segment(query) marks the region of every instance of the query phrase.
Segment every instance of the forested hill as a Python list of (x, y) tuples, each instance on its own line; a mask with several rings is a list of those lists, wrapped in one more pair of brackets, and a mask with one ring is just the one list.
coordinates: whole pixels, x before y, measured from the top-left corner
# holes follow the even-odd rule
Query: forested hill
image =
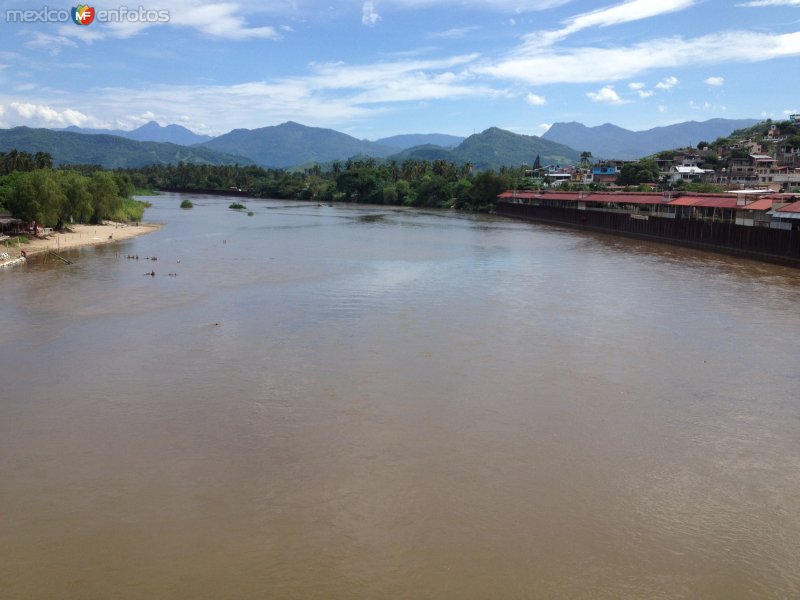
[(568, 145), (582, 151), (590, 151), (594, 158), (634, 160), (654, 154), (660, 151), (687, 146), (693, 147), (702, 141), (712, 142), (719, 137), (729, 136), (735, 129), (752, 126), (758, 121), (751, 119), (721, 119), (717, 118), (701, 122), (692, 121), (654, 128), (643, 131), (633, 131), (608, 123), (593, 127), (588, 127), (578, 122), (556, 123), (542, 136), (544, 139)]
[(134, 168), (152, 164), (176, 164), (180, 162), (195, 164), (232, 165), (237, 163), (242, 165), (253, 164), (249, 159), (199, 146), (190, 147), (160, 142), (142, 142), (109, 135), (82, 134), (64, 131), (57, 131), (24, 127), (17, 127), (10, 129), (0, 129), (0, 152), (5, 152), (15, 149), (31, 153), (46, 152), (50, 154), (55, 165), (64, 164), (96, 164), (108, 169), (125, 168)]
[(542, 165), (551, 164), (567, 165), (579, 162), (580, 158), (579, 152), (573, 148), (538, 137), (519, 134), (493, 127), (465, 139), (461, 144), (451, 149), (430, 145), (411, 148), (391, 157), (396, 160), (403, 160), (409, 158), (420, 160), (447, 160), (459, 164), (471, 163), (476, 170), (498, 170), (502, 167), (517, 167), (524, 164), (532, 165), (538, 155)]
[(72, 126), (56, 131), (67, 131), (86, 134), (102, 134), (118, 136), (138, 141), (169, 142), (181, 145), (190, 145), (199, 144), (214, 139), (210, 136), (197, 134), (180, 125), (174, 124), (162, 126), (155, 121), (151, 121), (133, 130), (89, 129)]
[(285, 168), (303, 164), (316, 163), (323, 163), (336, 160), (343, 160), (360, 155), (381, 158), (392, 154), (397, 149), (372, 142), (359, 139), (335, 130), (305, 126), (294, 122), (289, 122), (279, 125), (250, 130), (246, 129), (237, 129), (198, 146), (225, 152), (240, 154), (248, 157), (261, 166), (272, 168)]
[(464, 137), (442, 134), (433, 133), (431, 134), (402, 134), (375, 140), (376, 143), (402, 150), (417, 146), (430, 145), (434, 145), (449, 148), (454, 147), (464, 141)]

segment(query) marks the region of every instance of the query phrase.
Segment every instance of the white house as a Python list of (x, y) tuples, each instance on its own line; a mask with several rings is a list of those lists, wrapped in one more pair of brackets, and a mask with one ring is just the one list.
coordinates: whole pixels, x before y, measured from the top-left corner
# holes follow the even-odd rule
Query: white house
[(670, 182), (675, 183), (682, 180), (687, 182), (704, 181), (708, 174), (714, 173), (714, 170), (708, 170), (695, 166), (674, 166), (670, 168)]

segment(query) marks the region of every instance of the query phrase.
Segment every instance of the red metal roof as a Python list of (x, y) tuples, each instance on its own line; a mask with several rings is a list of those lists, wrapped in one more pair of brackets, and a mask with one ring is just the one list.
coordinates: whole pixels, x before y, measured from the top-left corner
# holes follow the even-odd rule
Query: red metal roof
[(772, 209), (772, 200), (768, 198), (763, 198), (737, 208), (743, 210), (751, 210), (764, 211)]
[(712, 208), (720, 208), (733, 209), (737, 208), (737, 198), (730, 196), (683, 196), (670, 202), (669, 205), (674, 206), (690, 206)]
[(583, 200), (591, 202), (614, 203), (643, 204), (664, 204), (664, 196), (660, 193), (592, 193)]
[(542, 192), (534, 191), (513, 191), (509, 190), (500, 194), (497, 198), (516, 198), (529, 199), (540, 195)]
[(798, 201), (783, 207), (777, 210), (777, 212), (783, 212), (800, 213), (800, 201)]
[(574, 201), (582, 200), (580, 192), (545, 192), (539, 194), (538, 198), (545, 200)]
[[(745, 208), (737, 205), (737, 198), (731, 195), (699, 194), (685, 195), (665, 203), (663, 193), (631, 192), (596, 192), (592, 193), (580, 192), (571, 192), (507, 191), (497, 196), (502, 199), (518, 198), (523, 199), (535, 199), (575, 202), (579, 201), (603, 203), (633, 204), (683, 206), (730, 209)], [(749, 210), (768, 210), (772, 205), (762, 208), (758, 207)], [(759, 200), (750, 204), (755, 205)]]

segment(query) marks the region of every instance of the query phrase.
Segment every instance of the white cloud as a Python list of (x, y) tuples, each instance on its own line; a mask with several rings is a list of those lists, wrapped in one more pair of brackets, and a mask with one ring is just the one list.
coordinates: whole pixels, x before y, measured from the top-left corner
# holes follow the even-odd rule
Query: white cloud
[(378, 89), (394, 81), (398, 81), (412, 74), (429, 74), (433, 72), (450, 73), (449, 78), (451, 82), (455, 80), (455, 75), (451, 72), (453, 68), (463, 66), (478, 58), (478, 54), (467, 54), (436, 60), (406, 60), (360, 65), (348, 65), (343, 63), (311, 64), (312, 74), (304, 78), (296, 78), (292, 80), (316, 90), (325, 89), (342, 89), (351, 88)]
[(667, 91), (670, 90), (678, 84), (679, 82), (678, 78), (674, 76), (669, 76), (654, 86), (658, 89)]
[(782, 6), (800, 6), (800, 0), (751, 0), (753, 1), (741, 3), (736, 5), (738, 7), (759, 7)]
[(364, 25), (372, 27), (376, 25), (381, 18), (379, 14), (375, 10), (373, 2), (367, 0), (362, 6), (362, 18), (361, 20)]
[(30, 48), (47, 49), (51, 55), (56, 56), (61, 53), (61, 46), (77, 47), (77, 43), (65, 36), (48, 34), (40, 31), (24, 32), (30, 33), (33, 37), (23, 42), (23, 45)]
[(658, 109), (660, 113), (665, 113), (667, 109), (666, 110), (666, 106), (662, 105), (660, 105), (659, 104)]
[(538, 125), (538, 128), (544, 133), (548, 130), (549, 130), (552, 125), (552, 123), (542, 123)]
[(659, 38), (628, 46), (608, 47), (584, 47), (559, 50), (551, 49), (531, 49), (524, 45), (494, 63), (486, 61), (472, 68), (473, 72), (535, 85), (559, 83), (583, 83), (621, 80), (638, 76), (654, 69), (673, 68), (689, 65), (716, 64), (732, 62), (757, 62), (782, 57), (800, 55), (800, 32), (784, 34), (758, 33), (743, 31), (729, 31), (688, 39), (679, 37)]
[(526, 97), (526, 102), (531, 105), (536, 106), (541, 106), (546, 104), (546, 99), (544, 96), (540, 96), (532, 93), (528, 93)]
[(56, 110), (47, 105), (13, 101), (8, 106), (9, 116), (13, 118), (15, 115), (26, 124), (43, 126), (48, 127), (60, 127), (73, 125), (78, 126), (95, 125), (94, 119), (83, 113), (77, 110), (72, 109)]
[(640, 82), (632, 82), (628, 84), (628, 88), (635, 92), (640, 98), (644, 99), (653, 96), (655, 93), (651, 90), (645, 90), (645, 84)]
[(428, 34), (428, 37), (432, 38), (451, 39), (459, 39), (464, 37), (468, 34), (479, 29), (477, 26), (466, 26), (468, 27), (453, 28), (440, 32), (433, 32)]
[(724, 77), (712, 76), (703, 81), (708, 85), (718, 87), (724, 85)]
[[(89, 89), (80, 94), (69, 94), (71, 108), (77, 107), (86, 115), (100, 115), (109, 122), (103, 125), (91, 121), (81, 125), (94, 127), (109, 126), (130, 129), (150, 120), (156, 120), (163, 124), (176, 122), (191, 123), (191, 128), (199, 133), (219, 134), (238, 127), (261, 127), (269, 123), (294, 120), (310, 125), (330, 127), (359, 120), (389, 111), (396, 104), (475, 97), (479, 98), (512, 97), (511, 92), (494, 89), (478, 82), (463, 68), (479, 56), (472, 54), (437, 60), (401, 60), (377, 64), (349, 65), (342, 63), (312, 64), (308, 75), (265, 81), (254, 81), (231, 85), (147, 85)], [(131, 116), (130, 106), (141, 107), (140, 112)], [(51, 114), (48, 120), (60, 126), (59, 118)], [(52, 110), (63, 112), (64, 107), (53, 106)], [(57, 90), (48, 97), (62, 97)]]
[(598, 27), (605, 27), (654, 17), (688, 8), (696, 4), (698, 0), (660, 0), (656, 2), (652, 0), (627, 0), (618, 4), (593, 11), (579, 14), (562, 21), (564, 25), (562, 29), (551, 31), (539, 31), (525, 36), (525, 42), (531, 47), (537, 47), (550, 46), (584, 29)]
[(274, 39), (280, 36), (273, 26), (249, 27), (243, 14), (244, 10), (240, 4), (233, 2), (209, 3), (198, 3), (182, 1), (173, 3), (169, 8), (170, 12), (170, 25), (194, 28), (201, 32), (215, 37), (232, 40), (244, 40), (258, 38)]
[[(534, 2), (521, 3), (517, 0), (464, 0), (458, 3), (459, 8), (467, 8), (488, 9), (503, 12), (512, 12), (519, 13), (544, 11), (570, 3), (574, 0), (538, 0)], [(452, 8), (453, 4), (452, 0), (383, 0), (382, 4), (407, 9), (416, 9), (437, 6)]]
[(588, 92), (587, 95), (593, 102), (608, 104), (622, 104), (624, 102), (613, 88), (613, 86), (606, 86), (595, 92)]
[(71, 25), (63, 25), (58, 28), (58, 37), (38, 32), (25, 32), (35, 37), (24, 45), (32, 47), (50, 48), (51, 54), (58, 54), (60, 46), (75, 46), (77, 41), (88, 43), (107, 38), (130, 38), (151, 27), (181, 27), (193, 29), (212, 38), (240, 41), (252, 39), (276, 39), (281, 37), (275, 27), (265, 26), (250, 27), (245, 16), (247, 12), (246, 7), (237, 2), (214, 2), (210, 0), (159, 0), (157, 9), (169, 11), (169, 20), (163, 23), (131, 21), (125, 20), (118, 22), (105, 23), (102, 28), (96, 27), (75, 27)]

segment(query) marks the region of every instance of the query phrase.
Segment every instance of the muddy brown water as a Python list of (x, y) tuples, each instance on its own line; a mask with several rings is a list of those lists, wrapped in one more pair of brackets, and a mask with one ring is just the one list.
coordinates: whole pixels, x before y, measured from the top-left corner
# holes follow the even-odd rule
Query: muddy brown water
[(684, 249), (487, 217), (377, 207), (329, 206), (277, 201), (247, 201), (253, 216), (227, 209), (230, 199), (192, 196), (193, 210), (179, 210), (180, 196), (157, 197), (145, 217), (166, 224), (160, 231), (127, 242), (73, 252), (74, 265), (36, 261), (0, 275), (0, 598), (300, 598), (304, 599), (397, 598), (798, 598), (800, 590), (800, 271)]

